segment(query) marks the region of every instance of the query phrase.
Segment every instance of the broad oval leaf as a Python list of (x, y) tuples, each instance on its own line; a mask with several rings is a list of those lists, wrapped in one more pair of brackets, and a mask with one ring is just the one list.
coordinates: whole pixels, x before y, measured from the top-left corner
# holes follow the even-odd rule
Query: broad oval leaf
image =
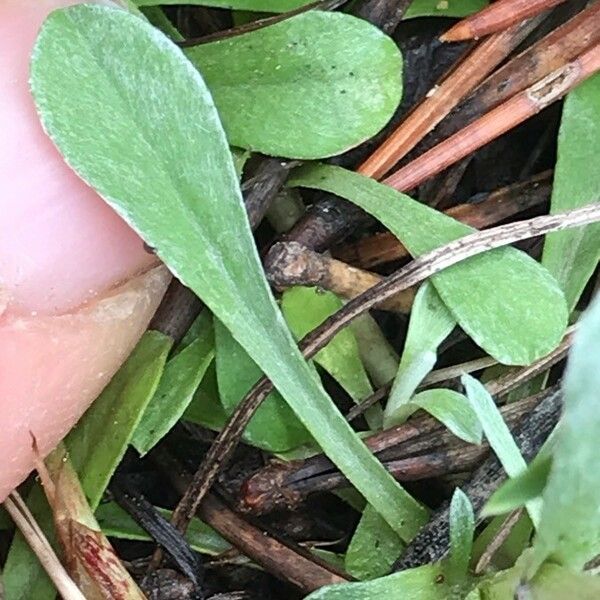
[(405, 538), (414, 535), (425, 519), (425, 510), (397, 484), (343, 418), (299, 352), (268, 287), (250, 229), (228, 144), (211, 97), (199, 73), (169, 39), (143, 20), (119, 9), (92, 5), (80, 5), (53, 12), (42, 28), (33, 53), (31, 79), (33, 92), (42, 123), (71, 166), (152, 246), (177, 276), (201, 298), (271, 380), (327, 455), (396, 531)]
[(256, 31), (187, 49), (186, 54), (201, 72), (212, 94), (230, 142), (234, 145), (271, 155), (307, 159), (336, 155), (353, 147), (377, 133), (390, 119), (399, 103), (401, 95), (402, 63), (400, 52), (392, 40), (368, 22), (340, 13), (310, 11)]
[[(530, 364), (556, 347), (562, 338), (567, 324), (567, 310), (565, 298), (557, 283), (547, 270), (524, 253), (510, 247), (503, 247), (469, 258), (435, 275), (432, 279), (438, 293), (459, 324), (475, 342), (500, 362), (507, 364)], [(371, 179), (335, 166), (318, 165), (301, 168), (291, 180), (290, 185), (321, 189), (336, 194), (353, 202), (374, 216), (402, 241), (414, 256), (418, 256), (470, 233), (473, 229), (390, 188)]]

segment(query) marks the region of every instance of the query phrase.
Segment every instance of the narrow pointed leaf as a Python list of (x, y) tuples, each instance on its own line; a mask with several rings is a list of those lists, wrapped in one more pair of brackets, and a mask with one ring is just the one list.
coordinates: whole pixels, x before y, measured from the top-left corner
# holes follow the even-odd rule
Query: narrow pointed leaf
[[(567, 322), (567, 309), (565, 299), (558, 285), (548, 271), (524, 253), (510, 247), (503, 247), (469, 258), (435, 275), (432, 279), (438, 293), (459, 324), (475, 342), (500, 362), (507, 364), (528, 364), (545, 355), (558, 345), (563, 336)], [(300, 169), (293, 177), (290, 185), (320, 189), (336, 194), (353, 202), (375, 217), (403, 242), (415, 257), (473, 232), (471, 228), (394, 190), (371, 179), (335, 166), (317, 165)]]
[(415, 534), (425, 518), (425, 510), (400, 487), (362, 443), (329, 398), (300, 354), (269, 290), (252, 237), (228, 144), (204, 80), (175, 44), (148, 23), (121, 10), (102, 6), (79, 5), (51, 13), (38, 38), (32, 60), (32, 90), (44, 127), (72, 167), (151, 245), (183, 283), (195, 291), (270, 379), (329, 457), (400, 535), (407, 537)]
[[(564, 104), (557, 149), (558, 157), (555, 170), (551, 204), (551, 213), (573, 209), (598, 201), (600, 190), (600, 75), (596, 75), (569, 94)], [(570, 310), (574, 308), (587, 282), (592, 275), (600, 259), (600, 224), (592, 224), (585, 227), (549, 234), (545, 242), (542, 262), (555, 276), (564, 291)]]
[(409, 405), (410, 399), (421, 382), (433, 368), (437, 360), (437, 349), (439, 345), (455, 327), (456, 321), (448, 310), (431, 283), (425, 282), (416, 294), (411, 314), (404, 348), (399, 367), (384, 411), (386, 428), (402, 422), (416, 409)]

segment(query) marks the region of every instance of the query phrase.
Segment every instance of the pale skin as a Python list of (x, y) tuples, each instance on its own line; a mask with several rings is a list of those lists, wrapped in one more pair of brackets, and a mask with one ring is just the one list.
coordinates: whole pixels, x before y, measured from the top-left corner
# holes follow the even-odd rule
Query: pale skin
[(40, 24), (52, 9), (77, 3), (73, 0), (0, 0), (0, 248), (0, 414), (3, 420), (0, 438), (0, 501), (28, 476), (33, 467), (32, 434), (36, 439), (41, 453), (45, 455), (65, 436), (116, 372), (145, 329), (169, 282), (169, 274), (144, 247), (142, 242), (99, 197), (70, 170), (42, 130), (28, 88), (29, 58)]

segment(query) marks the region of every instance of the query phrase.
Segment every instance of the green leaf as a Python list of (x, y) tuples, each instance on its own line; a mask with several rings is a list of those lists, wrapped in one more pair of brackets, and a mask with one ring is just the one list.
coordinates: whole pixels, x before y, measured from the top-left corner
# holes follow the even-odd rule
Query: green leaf
[(427, 513), (388, 473), (349, 426), (302, 357), (278, 309), (265, 278), (250, 229), (229, 148), (215, 108), (204, 82), (176, 45), (148, 23), (121, 10), (95, 5), (78, 5), (52, 13), (41, 30), (32, 57), (31, 87), (44, 127), (70, 164), (157, 252), (178, 278), (199, 296), (279, 390), (322, 449), (397, 532), (406, 537), (416, 534)]
[(475, 519), (472, 505), (469, 499), (460, 488), (456, 488), (451, 500), (449, 514), (450, 536), (450, 546), (449, 555), (446, 566), (446, 572), (449, 583), (456, 585), (464, 582), (467, 575), (473, 547), (473, 537), (475, 529)]
[(482, 510), (482, 517), (505, 514), (541, 496), (547, 482), (553, 458), (549, 454), (543, 455), (539, 454), (531, 463), (525, 471), (513, 478), (508, 479), (490, 498)]
[(563, 386), (564, 404), (563, 414), (557, 431), (550, 475), (544, 491), (542, 517), (534, 547), (537, 566), (547, 558), (573, 569), (581, 569), (585, 563), (600, 553), (600, 469), (597, 452), (600, 435), (600, 414), (598, 410), (598, 391), (600, 387), (600, 298), (597, 298), (581, 319), (568, 362)]
[[(510, 247), (503, 247), (472, 257), (437, 274), (432, 279), (437, 291), (451, 313), (465, 332), (489, 354), (504, 364), (528, 364), (545, 355), (558, 345), (564, 334), (567, 322), (567, 308), (563, 294), (553, 277), (540, 265), (524, 253)], [(316, 165), (302, 168), (293, 175), (289, 185), (320, 189), (336, 194), (356, 204), (381, 221), (416, 257), (472, 232), (471, 228), (394, 190), (371, 179), (335, 166)]]
[(446, 426), (453, 434), (469, 443), (480, 444), (482, 440), (482, 429), (480, 421), (468, 400), (464, 395), (449, 389), (436, 389), (426, 390), (415, 395), (409, 404), (426, 411)]
[[(97, 507), (112, 475), (122, 458), (145, 409), (157, 388), (172, 342), (170, 338), (158, 332), (148, 331), (142, 338), (126, 362), (65, 440), (72, 463), (78, 473), (83, 489), (92, 509)], [(54, 588), (39, 562), (22, 536), (16, 534), (8, 555), (4, 574), (7, 598), (11, 600), (52, 599), (55, 595)], [(54, 539), (51, 513), (40, 486), (36, 484), (30, 495), (28, 504), (39, 524), (51, 541)]]
[[(465, 388), (466, 394), (481, 424), (486, 437), (490, 445), (509, 477), (515, 477), (523, 473), (527, 466), (514, 439), (499, 410), (486, 388), (478, 380), (466, 374), (462, 376), (461, 381)], [(541, 502), (535, 499), (527, 503), (527, 509), (533, 524), (537, 527), (540, 521)]]
[(215, 431), (219, 431), (226, 423), (228, 417), (220, 400), (217, 382), (216, 367), (216, 361), (213, 360), (207, 369), (204, 377), (201, 382), (183, 416), (184, 419), (204, 426)]
[(200, 316), (201, 322), (201, 332), (198, 337), (174, 357), (167, 362), (158, 387), (146, 409), (133, 437), (132, 444), (141, 455), (146, 454), (165, 436), (182, 416), (192, 399), (207, 369), (214, 357), (214, 339), (211, 315), (206, 310)]
[(387, 575), (404, 548), (402, 541), (394, 531), (371, 506), (367, 504), (347, 550), (344, 565), (347, 572), (358, 580), (370, 580)]
[[(360, 357), (357, 341), (351, 329), (345, 329), (340, 332), (314, 357), (314, 361), (325, 369), (346, 391), (357, 404), (374, 392)], [(342, 301), (331, 292), (325, 292), (312, 288), (297, 286), (284, 291), (281, 302), (281, 308), (287, 323), (296, 339), (300, 339), (319, 325), (343, 306)], [(381, 428), (381, 415), (379, 410), (370, 410), (366, 416), (372, 430)]]
[(525, 582), (525, 570), (531, 553), (526, 552), (519, 560), (516, 566), (483, 581), (478, 587), (478, 600), (506, 600), (510, 598), (524, 598), (534, 600), (564, 600), (570, 598), (578, 600), (596, 600), (600, 595), (600, 577), (575, 573), (564, 567), (550, 563), (544, 564), (531, 582)]
[[(272, 452), (283, 452), (310, 442), (310, 436), (278, 392), (274, 391), (265, 399), (248, 425), (244, 433), (244, 439), (250, 444)], [(263, 375), (260, 369), (220, 322), (216, 319), (215, 324), (216, 358), (216, 369), (218, 386), (221, 402), (227, 414), (232, 412), (246, 394)]]
[[(600, 75), (596, 75), (572, 91), (565, 100), (558, 141), (558, 157), (555, 169), (551, 206), (551, 213), (577, 208), (597, 201), (600, 188)], [(593, 224), (583, 227), (549, 234), (545, 242), (542, 262), (554, 275), (564, 291), (570, 310), (574, 308), (587, 282), (593, 273), (600, 258), (600, 224)]]
[(228, 9), (237, 10), (244, 10), (280, 13), (287, 12), (310, 3), (315, 0), (133, 0), (139, 6), (170, 5), (197, 5)]
[(482, 9), (488, 5), (487, 0), (413, 0), (405, 14), (404, 19), (426, 16), (457, 17), (464, 17)]
[(401, 423), (415, 410), (415, 406), (410, 406), (410, 400), (415, 391), (427, 374), (431, 371), (437, 360), (437, 349), (439, 345), (455, 327), (456, 321), (448, 310), (431, 283), (425, 282), (416, 294), (411, 313), (405, 344), (400, 363), (384, 413), (385, 426), (389, 427)]
[(401, 98), (402, 64), (400, 52), (392, 40), (368, 22), (340, 13), (311, 11), (258, 30), (187, 49), (186, 54), (201, 72), (212, 94), (229, 140), (234, 145), (271, 155), (307, 159), (337, 155), (355, 146), (375, 135), (391, 118)]
[(366, 582), (341, 584), (323, 587), (307, 596), (305, 600), (370, 600), (404, 598), (412, 600), (447, 600), (453, 597), (451, 588), (446, 582), (442, 566), (438, 563), (407, 570)]
[[(95, 514), (97, 520), (101, 527), (104, 534), (114, 538), (138, 541), (151, 541), (152, 539), (116, 502), (109, 502), (100, 505)], [(213, 529), (198, 518), (193, 518), (186, 532), (186, 538), (195, 551), (212, 556), (216, 556), (231, 550), (231, 544), (226, 541)], [(168, 520), (171, 516), (171, 511), (163, 509), (157, 509)]]
[(79, 475), (82, 486), (92, 509), (97, 507), (111, 477), (121, 460), (148, 405), (157, 389), (172, 342), (169, 337), (154, 331), (147, 331), (130, 356), (106, 388), (65, 440), (74, 467)]

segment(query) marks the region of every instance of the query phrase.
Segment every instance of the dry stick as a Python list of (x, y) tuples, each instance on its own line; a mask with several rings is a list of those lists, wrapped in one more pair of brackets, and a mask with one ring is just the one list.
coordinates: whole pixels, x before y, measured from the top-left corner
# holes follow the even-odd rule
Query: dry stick
[[(305, 337), (300, 344), (304, 357), (311, 358), (350, 322), (371, 308), (443, 270), (463, 260), (489, 250), (548, 233), (600, 221), (600, 202), (585, 207), (566, 212), (539, 217), (474, 233), (445, 245), (416, 259), (358, 297), (352, 300)], [(192, 481), (173, 513), (172, 521), (180, 530), (185, 531), (192, 517), (215, 480), (220, 468), (224, 465), (237, 445), (246, 426), (263, 400), (274, 387), (267, 378), (262, 378), (250, 391), (240, 403), (219, 434), (193, 477)]]
[(449, 118), (445, 119), (423, 142), (418, 150), (428, 150), (437, 142), (450, 136), (475, 119), (564, 65), (590, 47), (600, 41), (600, 5), (595, 3), (572, 18), (509, 61), (477, 87), (475, 91), (459, 105)]
[(539, 23), (539, 19), (518, 24), (510, 30), (496, 34), (479, 45), (431, 91), (424, 101), (413, 111), (369, 158), (358, 167), (357, 171), (365, 175), (380, 179), (430, 131), (451, 112), (454, 107), (493, 71), (507, 56)]
[(408, 165), (398, 170), (382, 182), (402, 191), (413, 189), (424, 181), (480, 148), (536, 114), (554, 102), (560, 99), (577, 85), (588, 78), (600, 69), (600, 43), (589, 49), (575, 59), (488, 113), (419, 157)]
[[(540, 205), (550, 200), (552, 171), (545, 171), (525, 181), (507, 186), (490, 193), (482, 201), (459, 204), (444, 211), (449, 216), (477, 229), (488, 227), (526, 210)], [(409, 253), (401, 242), (391, 232), (385, 232), (360, 240), (356, 243), (333, 250), (335, 258), (358, 267), (366, 268), (407, 257)]]
[(351, 9), (352, 14), (360, 18), (368, 21), (375, 25), (385, 33), (390, 34), (396, 29), (409, 6), (413, 0), (363, 0), (358, 2), (356, 6)]
[(520, 519), (525, 509), (519, 508), (508, 515), (504, 520), (498, 531), (488, 545), (478, 561), (474, 570), (475, 574), (482, 574), (487, 568), (496, 553), (509, 536)]
[(62, 597), (66, 600), (85, 600), (85, 597), (62, 565), (29, 509), (18, 493), (14, 492), (4, 501), (4, 507), (13, 520)]
[[(431, 519), (408, 545), (405, 552), (395, 566), (394, 570), (413, 568), (422, 564), (435, 562), (441, 559), (447, 554), (449, 546), (449, 503), (447, 502), (435, 512)], [(515, 440), (525, 460), (529, 462), (537, 453), (558, 421), (561, 402), (561, 391), (555, 387), (540, 394), (544, 398), (524, 419), (515, 436)], [(485, 503), (502, 482), (506, 476), (497, 458), (492, 455), (477, 469), (463, 490), (469, 498), (476, 513), (479, 513)]]
[[(215, 494), (209, 494), (204, 500), (199, 510), (199, 516), (242, 553), (276, 577), (294, 584), (307, 593), (322, 586), (346, 582), (346, 577), (330, 565), (300, 548), (294, 548), (266, 532), (259, 529), (231, 510)], [(170, 453), (160, 449), (153, 454), (159, 466), (170, 480), (176, 490), (185, 493), (189, 477), (180, 463)]]
[[(404, 424), (365, 438), (365, 443), (376, 455), (393, 477), (401, 481), (410, 481), (466, 471), (477, 465), (489, 452), (487, 445), (468, 444), (458, 439), (431, 416), (424, 416)], [(254, 514), (264, 514), (278, 508), (295, 509), (309, 494), (319, 491), (329, 491), (350, 485), (347, 479), (326, 456), (321, 454), (305, 460), (288, 463), (274, 463), (262, 468), (245, 481), (242, 487), (241, 508)], [(500, 408), (506, 424), (512, 429), (540, 402), (540, 396), (536, 395)]]
[[(284, 289), (295, 285), (316, 286), (333, 292), (347, 299), (351, 299), (356, 297), (383, 280), (382, 276), (377, 274), (352, 267), (342, 262), (312, 251), (295, 242), (281, 242), (273, 245), (265, 258), (264, 265), (269, 282), (278, 289)], [(377, 308), (407, 314), (411, 309), (415, 293), (415, 289), (411, 288), (400, 293), (395, 297)]]
[(191, 38), (181, 41), (175, 42), (181, 47), (190, 47), (212, 42), (222, 39), (238, 36), (270, 26), (311, 10), (315, 10), (332, 11), (349, 1), (347, 0), (317, 0), (317, 1), (304, 5), (289, 11), (260, 19), (232, 28), (218, 31), (201, 37)]
[(440, 41), (452, 42), (479, 38), (497, 32), (523, 20), (532, 17), (541, 12), (564, 2), (566, 0), (497, 0), (495, 3), (470, 16), (456, 24), (440, 37)]

